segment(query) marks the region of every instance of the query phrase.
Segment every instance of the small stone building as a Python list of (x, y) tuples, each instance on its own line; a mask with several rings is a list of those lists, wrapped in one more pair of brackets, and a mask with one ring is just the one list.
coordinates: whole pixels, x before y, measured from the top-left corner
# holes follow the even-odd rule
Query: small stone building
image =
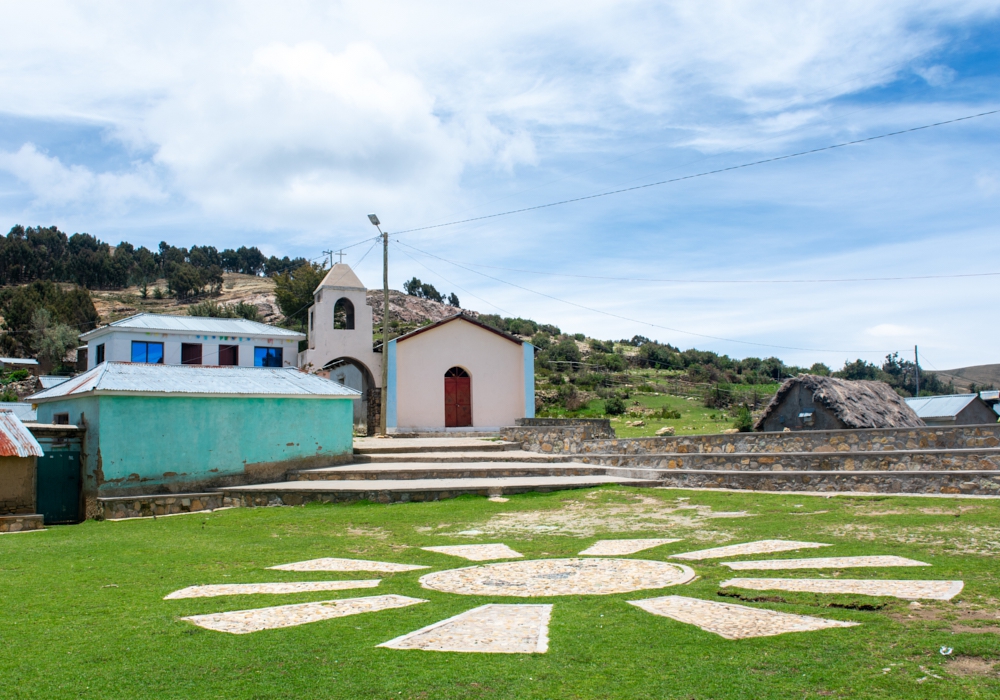
[(12, 411), (0, 411), (0, 532), (13, 532), (41, 527), (42, 517), (36, 514), (36, 462), (43, 454), (41, 446)]
[(851, 381), (832, 377), (812, 375), (801, 375), (785, 381), (754, 426), (756, 431), (777, 432), (785, 430), (824, 430), (921, 427), (926, 425), (898, 394), (886, 383), (874, 381)]
[(906, 398), (906, 402), (928, 426), (974, 425), (997, 423), (997, 413), (977, 394), (960, 394), (936, 396)]
[(254, 483), (281, 479), (288, 470), (331, 465), (350, 461), (353, 450), (352, 412), (359, 393), (334, 382), (290, 368), (218, 367), (105, 362), (84, 374), (30, 397), (41, 423), (71, 425), (86, 429), (82, 449), (84, 497), (89, 518), (98, 497), (191, 492), (227, 485)]

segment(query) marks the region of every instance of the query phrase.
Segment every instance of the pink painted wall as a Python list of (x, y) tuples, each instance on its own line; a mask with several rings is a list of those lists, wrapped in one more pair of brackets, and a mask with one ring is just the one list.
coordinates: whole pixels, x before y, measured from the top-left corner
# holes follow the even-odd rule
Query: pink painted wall
[(471, 375), (473, 428), (484, 428), (514, 425), (515, 420), (524, 416), (524, 352), (521, 346), (466, 321), (460, 319), (397, 343), (396, 353), (397, 379), (397, 430), (444, 427), (444, 375), (451, 367), (460, 366)]

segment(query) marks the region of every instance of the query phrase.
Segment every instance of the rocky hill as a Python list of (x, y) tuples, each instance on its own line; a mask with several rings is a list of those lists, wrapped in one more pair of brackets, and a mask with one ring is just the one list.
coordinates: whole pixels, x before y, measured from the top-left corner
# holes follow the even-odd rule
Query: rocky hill
[[(431, 300), (408, 295), (402, 292), (390, 290), (389, 306), (390, 310), (390, 321), (397, 320), (402, 324), (418, 326), (431, 322), (439, 321), (460, 311), (458, 308)], [(383, 294), (382, 290), (369, 290), (367, 296), (368, 304), (373, 308), (373, 317), (375, 325), (382, 324)], [(464, 310), (467, 315), (478, 317), (478, 311)]]
[(951, 381), (959, 391), (968, 391), (972, 383), (978, 387), (989, 386), (1000, 388), (1000, 364), (973, 366), (934, 372), (943, 382)]

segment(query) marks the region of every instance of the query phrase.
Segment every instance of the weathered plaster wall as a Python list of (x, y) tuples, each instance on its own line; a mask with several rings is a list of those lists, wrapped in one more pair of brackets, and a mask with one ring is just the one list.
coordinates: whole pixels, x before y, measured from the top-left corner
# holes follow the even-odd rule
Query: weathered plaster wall
[(259, 347), (282, 348), (283, 367), (296, 367), (299, 341), (278, 336), (270, 337), (225, 336), (194, 333), (130, 330), (116, 330), (89, 340), (88, 345), (88, 370), (96, 366), (97, 345), (105, 344), (105, 361), (131, 362), (132, 341), (162, 342), (164, 346), (164, 364), (181, 364), (181, 345), (185, 343), (202, 344), (202, 365), (218, 365), (219, 345), (239, 345), (239, 366), (254, 367), (254, 348)]
[(525, 415), (524, 351), (522, 344), (512, 342), (466, 321), (457, 320), (395, 343), (395, 392), (396, 426), (399, 430), (442, 429), (445, 425), (444, 396), (444, 376), (448, 369), (457, 366), (466, 370), (471, 377), (473, 428), (510, 426)]
[(71, 422), (81, 421), (87, 428), (84, 450), (85, 492), (106, 496), (189, 491), (229, 484), (258, 482), (282, 478), (289, 469), (335, 464), (351, 459), (353, 399), (242, 398), (221, 397), (100, 396), (50, 402), (39, 405), (39, 421), (49, 422), (53, 413), (69, 411)]
[(36, 457), (0, 457), (0, 514), (27, 514), (34, 513), (36, 508)]

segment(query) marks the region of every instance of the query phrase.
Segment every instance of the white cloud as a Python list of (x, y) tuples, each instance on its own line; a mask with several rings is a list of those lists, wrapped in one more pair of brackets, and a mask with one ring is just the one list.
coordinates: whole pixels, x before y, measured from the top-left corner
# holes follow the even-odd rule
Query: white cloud
[(956, 75), (956, 71), (945, 65), (935, 65), (925, 68), (918, 68), (914, 71), (930, 85), (934, 87), (941, 87), (949, 84), (954, 81)]

